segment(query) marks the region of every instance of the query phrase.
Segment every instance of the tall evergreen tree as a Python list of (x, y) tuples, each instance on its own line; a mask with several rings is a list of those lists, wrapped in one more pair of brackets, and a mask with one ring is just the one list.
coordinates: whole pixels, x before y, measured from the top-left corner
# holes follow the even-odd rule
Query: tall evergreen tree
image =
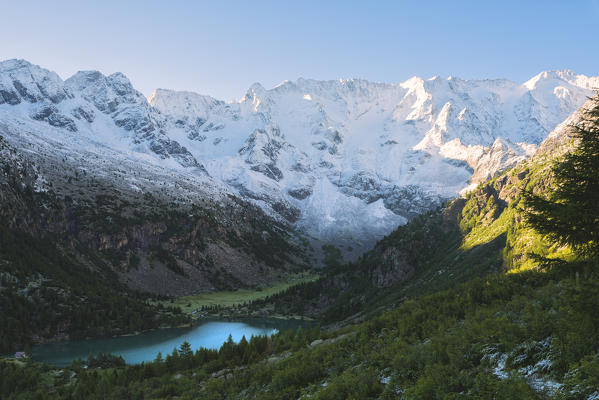
[(525, 214), (527, 221), (534, 229), (560, 244), (569, 246), (579, 255), (585, 258), (594, 258), (599, 256), (599, 92), (592, 97), (592, 106), (583, 111), (579, 122), (570, 127), (576, 144), (576, 148), (557, 161), (552, 168), (552, 172), (555, 178), (555, 186), (544, 196), (535, 195), (530, 191), (524, 193)]
[(189, 359), (193, 356), (193, 354), (190, 343), (186, 341), (184, 341), (180, 346), (179, 353), (180, 358)]

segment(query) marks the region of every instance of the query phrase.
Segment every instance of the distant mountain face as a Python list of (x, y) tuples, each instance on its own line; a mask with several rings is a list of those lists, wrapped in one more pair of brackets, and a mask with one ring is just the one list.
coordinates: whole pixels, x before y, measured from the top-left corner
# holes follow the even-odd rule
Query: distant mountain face
[[(352, 244), (356, 252), (415, 215), (433, 207), (532, 154), (543, 139), (583, 103), (599, 84), (599, 78), (590, 78), (567, 71), (543, 72), (521, 85), (507, 80), (422, 79), (415, 77), (397, 85), (358, 80), (318, 81), (301, 79), (267, 90), (255, 83), (241, 100), (228, 103), (194, 93), (158, 89), (147, 101), (121, 73), (105, 76), (98, 72), (80, 72), (63, 82), (56, 74), (18, 59), (0, 63), (0, 129), (18, 136), (2, 133), (18, 147), (34, 141), (48, 152), (94, 154), (94, 172), (113, 167), (122, 158), (132, 165), (139, 161), (139, 169), (161, 169), (163, 179), (195, 176), (204, 185), (251, 200), (271, 215), (281, 218), (320, 239)], [(162, 181), (135, 179), (135, 172), (128, 172), (122, 179), (143, 191), (146, 187), (167, 184), (174, 193), (193, 191), (193, 185), (184, 189)]]
[(537, 232), (528, 224), (524, 224), (523, 191), (533, 190), (539, 194), (556, 187), (555, 175), (551, 172), (555, 162), (576, 148), (578, 141), (573, 126), (582, 126), (598, 119), (593, 113), (599, 108), (599, 94), (596, 94), (555, 128), (540, 144), (531, 157), (504, 171), (497, 176), (482, 183), (466, 195), (449, 202), (445, 208), (427, 213), (398, 228), (381, 240), (355, 263), (347, 264), (345, 268), (330, 269), (321, 275), (320, 279), (303, 286), (297, 286), (270, 299), (278, 314), (301, 314), (329, 322), (350, 318), (360, 321), (365, 319), (364, 314), (391, 308), (411, 297), (449, 288), (478, 276), (509, 271), (521, 271), (538, 268), (539, 261), (530, 255), (543, 254), (548, 258), (563, 257), (563, 249)]

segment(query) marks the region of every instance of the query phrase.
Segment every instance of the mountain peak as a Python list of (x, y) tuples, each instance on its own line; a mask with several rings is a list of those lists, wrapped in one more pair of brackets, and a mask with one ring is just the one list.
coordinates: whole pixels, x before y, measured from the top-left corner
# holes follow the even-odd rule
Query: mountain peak
[(167, 89), (156, 89), (152, 95), (147, 99), (149, 104), (164, 114), (168, 114), (175, 118), (185, 119), (185, 117), (194, 118), (206, 116), (207, 110), (222, 102), (209, 96), (199, 94), (195, 92), (187, 91), (178, 91)]
[(82, 90), (97, 81), (106, 77), (102, 73), (96, 70), (86, 70), (84, 71), (79, 71), (65, 81), (68, 86), (74, 90), (78, 91)]
[(545, 82), (554, 81), (556, 80), (565, 82), (574, 85), (583, 87), (587, 89), (597, 89), (599, 86), (599, 77), (588, 77), (584, 75), (577, 75), (571, 70), (546, 70), (548, 71), (543, 71), (533, 77), (524, 83), (523, 86), (529, 90), (533, 90), (541, 86)]
[(256, 82), (249, 87), (242, 101), (254, 102), (259, 101), (258, 99), (262, 98), (266, 95), (267, 91), (260, 83)]
[(53, 103), (57, 103), (71, 96), (69, 92), (65, 90), (63, 81), (56, 73), (42, 68), (25, 60), (19, 59), (12, 59), (0, 62), (0, 103), (18, 104), (23, 100), (32, 103), (45, 100), (49, 100)]
[(423, 87), (424, 85), (424, 79), (420, 77), (416, 76), (414, 76), (399, 84), (402, 87), (408, 89), (413, 89), (417, 87)]
[(111, 83), (111, 85), (118, 95), (138, 94), (139, 92), (136, 91), (128, 78), (124, 74), (120, 72), (116, 72), (108, 76), (107, 78)]
[(0, 61), (0, 71), (7, 71), (25, 68), (29, 68), (36, 67), (35, 65), (23, 59), (7, 59), (9, 60)]
[(85, 98), (93, 101), (97, 108), (103, 111), (114, 108), (117, 104), (125, 102), (130, 103), (147, 104), (145, 97), (139, 92), (135, 90), (129, 79), (122, 73), (118, 72), (107, 76), (96, 70), (79, 71), (65, 81), (65, 86), (74, 92), (80, 94)]

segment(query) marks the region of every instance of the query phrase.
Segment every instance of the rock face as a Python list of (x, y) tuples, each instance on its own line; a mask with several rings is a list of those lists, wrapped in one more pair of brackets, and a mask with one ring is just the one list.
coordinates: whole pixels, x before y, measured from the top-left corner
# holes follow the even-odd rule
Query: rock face
[(61, 114), (55, 106), (51, 105), (44, 105), (31, 114), (31, 118), (37, 121), (43, 121), (54, 127), (64, 128), (72, 132), (77, 132), (77, 127), (74, 121), (70, 118)]
[[(188, 198), (177, 198), (156, 186), (143, 192), (128, 183), (121, 174), (131, 167), (122, 161), (113, 176), (101, 176), (89, 173), (82, 166), (90, 157), (75, 158), (65, 167), (62, 157), (31, 156), (18, 150), (0, 136), (0, 222), (5, 228), (18, 231), (56, 243), (77, 255), (79, 260), (102, 273), (111, 270), (131, 288), (161, 295), (183, 295), (206, 291), (230, 290), (242, 287), (263, 286), (280, 279), (285, 273), (305, 268), (302, 250), (286, 226), (270, 218), (259, 208), (190, 176), (190, 181), (175, 180), (174, 184), (182, 188), (186, 185), (195, 190), (188, 192)], [(155, 171), (153, 175), (147, 172), (137, 179), (148, 180), (169, 178)], [(38, 153), (35, 144), (28, 143), (32, 153)], [(181, 197), (181, 190), (173, 194)]]
[(424, 79), (415, 77), (398, 84), (375, 83), (362, 80), (319, 81), (302, 79), (292, 82), (286, 81), (269, 91), (255, 83), (239, 101), (227, 102), (193, 93), (158, 89), (147, 101), (120, 72), (107, 76), (95, 71), (79, 72), (64, 82), (54, 73), (20, 60), (0, 62), (0, 122), (27, 127), (30, 133), (40, 138), (51, 135), (72, 142), (69, 147), (86, 151), (101, 148), (171, 170), (175, 174), (198, 174), (259, 206), (268, 214), (287, 221), (318, 239), (346, 244), (355, 249), (354, 256), (407, 219), (442, 204), (446, 200), (530, 156), (548, 133), (579, 107), (599, 84), (599, 78), (590, 78), (567, 71), (544, 72), (521, 84), (502, 79), (486, 80), (465, 80), (453, 77)]

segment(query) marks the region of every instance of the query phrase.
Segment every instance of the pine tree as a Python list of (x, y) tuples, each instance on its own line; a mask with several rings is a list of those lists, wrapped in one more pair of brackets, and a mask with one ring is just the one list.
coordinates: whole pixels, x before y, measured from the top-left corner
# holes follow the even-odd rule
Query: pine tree
[(179, 367), (182, 369), (186, 369), (191, 368), (191, 365), (193, 361), (193, 351), (192, 351), (190, 343), (186, 341), (184, 341), (181, 345), (179, 351), (180, 363)]
[(246, 354), (248, 350), (249, 346), (249, 344), (247, 340), (244, 335), (236, 347), (236, 360), (241, 360), (239, 361), (247, 362), (247, 360), (243, 358)]
[(307, 342), (306, 336), (301, 326), (296, 330), (295, 337), (294, 336), (292, 347), (293, 350), (296, 351), (306, 346)]
[(599, 256), (599, 91), (593, 98), (593, 106), (582, 112), (581, 121), (570, 127), (578, 146), (553, 165), (552, 172), (555, 178), (555, 188), (550, 190), (546, 196), (536, 195), (529, 191), (524, 193), (524, 203), (526, 220), (534, 229), (561, 245), (568, 245), (580, 256), (584, 258), (594, 258)]
[(192, 357), (193, 356), (193, 352), (192, 352), (190, 343), (186, 341), (184, 341), (181, 345), (179, 351), (179, 355), (181, 358), (188, 359)]

